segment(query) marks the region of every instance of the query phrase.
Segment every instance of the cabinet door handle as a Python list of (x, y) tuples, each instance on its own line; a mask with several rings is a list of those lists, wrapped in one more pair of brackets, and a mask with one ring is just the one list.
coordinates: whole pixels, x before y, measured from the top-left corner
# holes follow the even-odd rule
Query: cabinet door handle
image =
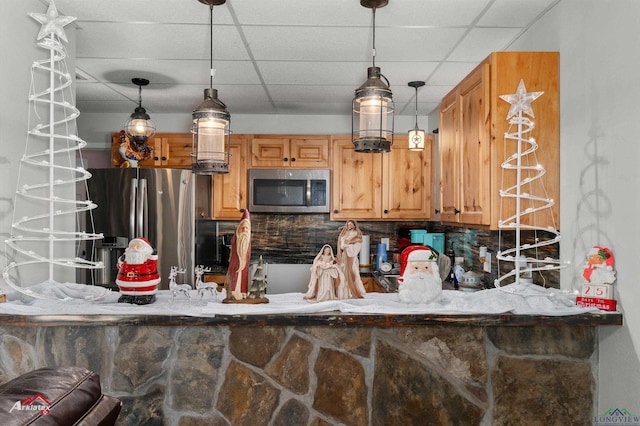
[(337, 209), (332, 212), (335, 214), (339, 213), (339, 209), (338, 211)]
[(162, 161), (166, 161), (167, 159), (167, 157), (163, 156), (162, 159)]
[(285, 162), (289, 160), (286, 156), (284, 159), (283, 157), (283, 161), (285, 161)]
[(389, 211), (385, 209), (384, 212), (384, 214), (388, 214), (389, 212)]
[(435, 213), (436, 215), (440, 214), (440, 210), (439, 209), (435, 209)]
[(296, 161), (296, 158), (291, 158), (291, 161), (294, 162)]
[(156, 156), (152, 157), (154, 158), (154, 161), (158, 161), (159, 159), (160, 158)]
[(461, 213), (461, 211), (455, 208), (454, 209), (454, 214), (456, 214), (456, 215), (460, 213)]

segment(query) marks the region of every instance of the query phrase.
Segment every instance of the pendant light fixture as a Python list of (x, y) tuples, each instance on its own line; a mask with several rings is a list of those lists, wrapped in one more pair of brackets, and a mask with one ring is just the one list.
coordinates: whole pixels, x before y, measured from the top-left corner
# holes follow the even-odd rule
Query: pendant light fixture
[(418, 88), (425, 85), (425, 81), (412, 81), (407, 84), (415, 89), (415, 125), (414, 129), (410, 130), (408, 134), (409, 150), (414, 151), (420, 151), (424, 149), (425, 145), (425, 131), (418, 128)]
[(141, 96), (142, 86), (146, 86), (149, 84), (149, 80), (142, 78), (133, 78), (132, 83), (138, 86), (139, 95), (138, 104), (134, 111), (125, 125), (125, 132), (137, 147), (145, 145), (149, 137), (154, 136), (156, 128), (154, 123), (150, 118), (146, 111), (142, 106)]
[(375, 15), (376, 9), (387, 5), (389, 0), (359, 0), (362, 6), (372, 9), (373, 21), (373, 66), (368, 68), (367, 79), (355, 92), (352, 111), (352, 141), (357, 152), (375, 153), (384, 152), (389, 152), (393, 143), (394, 129), (394, 104), (388, 80), (381, 72), (380, 68), (375, 66)]
[(214, 75), (213, 62), (213, 7), (224, 4), (227, 0), (197, 0), (209, 6), (210, 16), (210, 86), (204, 90), (204, 99), (193, 111), (192, 115), (193, 123), (191, 131), (193, 135), (192, 173), (209, 175), (214, 174), (223, 174), (229, 172), (230, 145), (230, 115), (224, 103), (218, 99), (217, 90), (212, 88)]

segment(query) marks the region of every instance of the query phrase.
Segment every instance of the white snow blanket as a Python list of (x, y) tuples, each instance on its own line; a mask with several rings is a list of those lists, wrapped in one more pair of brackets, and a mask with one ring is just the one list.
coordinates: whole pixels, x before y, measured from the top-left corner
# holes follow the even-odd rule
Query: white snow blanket
[(313, 303), (303, 300), (303, 293), (267, 294), (268, 304), (224, 304), (225, 291), (214, 296), (207, 292), (201, 298), (195, 289), (190, 292), (190, 299), (181, 294), (174, 298), (169, 290), (159, 291), (155, 303), (141, 306), (117, 302), (120, 294), (103, 288), (70, 283), (56, 283), (46, 282), (30, 288), (37, 298), (14, 291), (7, 294), (7, 303), (0, 303), (0, 314), (35, 315), (176, 315), (197, 316), (271, 314), (306, 314), (336, 311), (347, 313), (376, 314), (467, 314), (471, 315), (509, 313), (527, 315), (561, 316), (588, 313), (606, 313), (595, 308), (575, 306), (575, 295), (564, 294), (556, 289), (547, 289), (531, 284), (512, 284), (499, 289), (492, 289), (475, 292), (444, 290), (439, 301), (428, 304), (408, 304), (400, 302), (396, 293), (368, 293), (365, 298), (329, 301)]

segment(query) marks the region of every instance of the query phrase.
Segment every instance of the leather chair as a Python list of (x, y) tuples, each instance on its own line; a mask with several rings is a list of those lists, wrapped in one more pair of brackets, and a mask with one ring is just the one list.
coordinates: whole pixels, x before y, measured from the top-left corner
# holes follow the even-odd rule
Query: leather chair
[(79, 367), (58, 367), (56, 368), (42, 368), (22, 375), (0, 386), (0, 425), (6, 426), (21, 425), (64, 425), (103, 426), (114, 425), (121, 409), (121, 401), (115, 398), (102, 393), (99, 376), (92, 371)]

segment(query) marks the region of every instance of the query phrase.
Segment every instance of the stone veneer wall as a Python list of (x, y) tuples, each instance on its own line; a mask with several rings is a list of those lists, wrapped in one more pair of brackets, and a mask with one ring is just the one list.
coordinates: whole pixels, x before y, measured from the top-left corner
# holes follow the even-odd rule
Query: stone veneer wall
[(70, 365), (83, 366), (99, 373), (105, 393), (119, 397), (123, 402), (119, 425), (363, 425), (590, 425), (593, 414), (597, 359), (595, 326), (488, 326), (442, 325), (408, 326), (390, 328), (313, 326), (309, 327), (277, 326), (206, 326), (61, 325), (57, 326), (0, 326), (0, 382), (39, 367)]

